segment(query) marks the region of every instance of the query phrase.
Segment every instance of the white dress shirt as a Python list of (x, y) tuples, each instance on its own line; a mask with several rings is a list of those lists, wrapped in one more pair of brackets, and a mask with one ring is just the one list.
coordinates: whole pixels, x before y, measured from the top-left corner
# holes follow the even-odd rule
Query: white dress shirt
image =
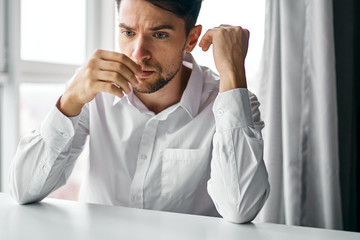
[(263, 205), (269, 194), (268, 176), (263, 159), (263, 145), (261, 130), (264, 125), (260, 118), (259, 103), (255, 96), (246, 89), (235, 89), (219, 94), (219, 77), (207, 68), (198, 66), (190, 54), (187, 54), (183, 64), (193, 70), (180, 102), (155, 115), (132, 93), (120, 99), (114, 95), (103, 93), (98, 94), (94, 100), (84, 106), (80, 114), (72, 118), (65, 117), (55, 106), (39, 128), (21, 140), (11, 169), (10, 180), (10, 192), (21, 203), (39, 201), (58, 188), (66, 183), (76, 160), (83, 148), (87, 137), (89, 137), (89, 161), (79, 198), (86, 202), (214, 216), (221, 216), (232, 222), (247, 222), (253, 220)]

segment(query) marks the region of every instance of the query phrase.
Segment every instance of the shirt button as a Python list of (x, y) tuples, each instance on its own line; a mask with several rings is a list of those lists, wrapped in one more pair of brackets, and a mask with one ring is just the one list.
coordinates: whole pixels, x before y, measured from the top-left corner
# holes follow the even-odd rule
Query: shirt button
[(64, 132), (59, 132), (59, 133), (62, 137), (67, 138), (69, 136)]
[(141, 157), (142, 161), (143, 160), (147, 159), (147, 155), (146, 154), (142, 154)]
[(223, 115), (224, 114), (224, 110), (220, 109), (217, 111), (217, 116), (219, 116), (219, 117)]

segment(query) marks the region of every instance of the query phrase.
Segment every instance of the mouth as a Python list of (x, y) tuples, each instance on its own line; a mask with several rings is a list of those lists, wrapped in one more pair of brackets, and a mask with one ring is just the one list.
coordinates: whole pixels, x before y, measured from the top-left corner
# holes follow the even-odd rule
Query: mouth
[(136, 75), (140, 78), (147, 78), (151, 76), (154, 72), (155, 71), (151, 71), (143, 70), (141, 71)]

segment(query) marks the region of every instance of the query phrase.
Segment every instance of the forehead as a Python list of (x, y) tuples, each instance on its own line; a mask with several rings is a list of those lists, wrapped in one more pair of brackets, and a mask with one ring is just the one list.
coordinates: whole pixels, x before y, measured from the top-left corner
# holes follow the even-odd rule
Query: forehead
[(123, 23), (134, 28), (150, 28), (161, 25), (168, 25), (173, 26), (174, 30), (178, 30), (185, 29), (185, 21), (173, 13), (160, 8), (144, 0), (122, 0), (120, 4), (119, 13), (119, 23)]

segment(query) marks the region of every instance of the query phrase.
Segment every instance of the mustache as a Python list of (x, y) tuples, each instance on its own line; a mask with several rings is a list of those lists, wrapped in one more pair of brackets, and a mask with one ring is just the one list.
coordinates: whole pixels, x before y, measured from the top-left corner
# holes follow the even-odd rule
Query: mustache
[(156, 70), (158, 71), (162, 69), (163, 68), (159, 65), (161, 64), (155, 64), (157, 63), (152, 64), (148, 61), (140, 61), (142, 62), (137, 62), (135, 63), (141, 67), (141, 69), (152, 70)]

